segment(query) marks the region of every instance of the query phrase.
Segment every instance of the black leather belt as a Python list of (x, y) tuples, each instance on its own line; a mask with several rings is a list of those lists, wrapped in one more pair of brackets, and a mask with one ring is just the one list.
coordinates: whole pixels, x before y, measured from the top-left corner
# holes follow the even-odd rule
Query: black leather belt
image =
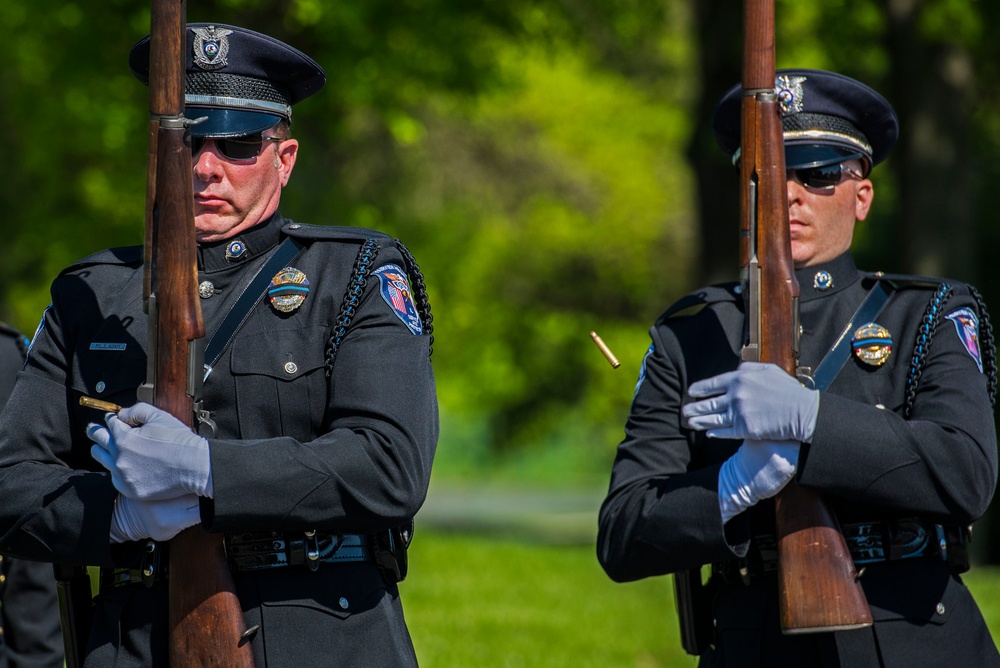
[[(942, 526), (928, 523), (916, 518), (909, 518), (845, 524), (841, 528), (854, 563), (862, 566), (870, 564), (926, 556), (936, 556), (946, 560), (950, 546)], [(778, 555), (775, 535), (768, 534), (753, 536), (747, 558), (735, 559), (714, 566), (714, 571), (729, 583), (777, 571), (778, 565)]]
[(842, 524), (842, 532), (855, 564), (867, 564), (918, 557), (930, 554), (941, 554), (947, 548), (938, 543), (944, 540), (942, 531), (939, 538), (937, 525), (927, 525), (920, 520), (915, 518), (876, 521), (869, 523)]
[(313, 532), (296, 533), (291, 532), (227, 534), (225, 542), (230, 564), (234, 571), (243, 572), (274, 568), (305, 565), (314, 570), (322, 563), (362, 562), (371, 560), (367, 537), (359, 534), (344, 534), (336, 535)]
[[(372, 560), (367, 537), (359, 534), (345, 534), (337, 535), (314, 532), (265, 532), (257, 533), (230, 534), (225, 536), (225, 546), (230, 566), (234, 572), (246, 572), (276, 568), (303, 566), (315, 571), (321, 563), (363, 562)], [(141, 568), (102, 568), (100, 582), (101, 591), (141, 583), (149, 586), (167, 578), (166, 562), (157, 548), (157, 543), (149, 541)]]

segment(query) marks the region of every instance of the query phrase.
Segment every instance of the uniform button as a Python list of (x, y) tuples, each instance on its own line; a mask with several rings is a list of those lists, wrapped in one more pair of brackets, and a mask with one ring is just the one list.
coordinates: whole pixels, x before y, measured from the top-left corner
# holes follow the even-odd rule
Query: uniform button
[(291, 229), (300, 229), (301, 227), (301, 225), (297, 223), (293, 223), (289, 225), (290, 230)]
[(95, 388), (97, 393), (102, 393), (106, 389), (106, 385), (104, 381), (100, 381), (96, 384)]
[(881, 410), (885, 410), (885, 406), (882, 404), (876, 404), (876, 408)]
[(0, 574), (0, 584), (1, 584), (5, 583), (6, 577), (5, 575)]
[(289, 374), (296, 374), (298, 367), (294, 362), (287, 362), (284, 366), (284, 370)]
[(215, 293), (215, 288), (213, 283), (207, 280), (200, 283), (198, 287), (199, 296), (204, 299), (212, 297)]
[(342, 596), (339, 600), (339, 604), (341, 608), (346, 610), (349, 606), (349, 602), (347, 598)]
[(945, 605), (942, 603), (938, 603), (936, 607), (936, 611), (938, 615), (944, 615), (946, 611)]

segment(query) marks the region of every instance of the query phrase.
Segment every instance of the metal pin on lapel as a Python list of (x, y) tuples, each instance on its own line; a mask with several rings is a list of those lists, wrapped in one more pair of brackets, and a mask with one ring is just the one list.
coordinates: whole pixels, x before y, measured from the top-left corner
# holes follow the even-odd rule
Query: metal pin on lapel
[(601, 338), (595, 331), (591, 331), (590, 335), (596, 345), (612, 367), (616, 369), (620, 367), (620, 362)]

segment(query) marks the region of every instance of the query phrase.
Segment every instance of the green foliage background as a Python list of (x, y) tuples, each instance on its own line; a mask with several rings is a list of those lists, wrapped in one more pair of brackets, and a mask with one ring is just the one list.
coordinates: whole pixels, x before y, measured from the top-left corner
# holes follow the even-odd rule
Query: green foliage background
[[(443, 428), (436, 477), (490, 476), (544, 484), (603, 485), (624, 422), (651, 322), (672, 300), (703, 281), (735, 275), (736, 178), (706, 131), (712, 103), (739, 77), (740, 3), (729, 0), (343, 0), (206, 0), (189, 3), (188, 19), (240, 24), (279, 37), (313, 55), (328, 71), (328, 87), (296, 108), (293, 131), (303, 143), (297, 170), (284, 197), (282, 213), (305, 222), (377, 227), (404, 239), (428, 278), (435, 321), (435, 355)], [(140, 243), (145, 189), (146, 89), (131, 76), (125, 60), (130, 46), (148, 31), (149, 9), (145, 1), (5, 0), (0, 15), (0, 122), (5, 129), (0, 174), (4, 242), (0, 247), (0, 316), (30, 333), (48, 301), (47, 285), (63, 266), (102, 247)], [(860, 229), (856, 251), (869, 268), (949, 274), (979, 282), (990, 302), (994, 288), (983, 276), (999, 234), (990, 205), (1000, 131), (996, 4), (973, 0), (826, 0), (817, 4), (778, 0), (778, 65), (832, 68), (871, 82), (896, 104), (912, 144), (875, 173), (879, 198), (874, 219)], [(598, 330), (623, 362), (614, 372), (591, 344), (589, 330)]]

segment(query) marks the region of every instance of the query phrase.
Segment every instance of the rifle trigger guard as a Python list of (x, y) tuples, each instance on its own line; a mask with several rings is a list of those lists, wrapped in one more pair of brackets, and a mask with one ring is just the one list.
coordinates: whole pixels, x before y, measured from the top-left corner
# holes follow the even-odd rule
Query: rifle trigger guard
[(796, 370), (796, 377), (803, 386), (811, 390), (816, 388), (816, 384), (812, 374), (812, 369), (809, 367), (798, 367)]

